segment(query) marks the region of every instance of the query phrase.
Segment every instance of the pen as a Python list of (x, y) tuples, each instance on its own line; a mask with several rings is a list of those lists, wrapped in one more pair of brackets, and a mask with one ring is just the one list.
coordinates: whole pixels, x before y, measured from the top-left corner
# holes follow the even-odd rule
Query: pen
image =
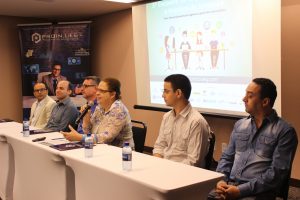
[(54, 138), (51, 140), (61, 140), (66, 138)]
[(47, 138), (45, 137), (41, 137), (39, 138), (33, 139), (32, 142), (36, 142), (45, 140)]

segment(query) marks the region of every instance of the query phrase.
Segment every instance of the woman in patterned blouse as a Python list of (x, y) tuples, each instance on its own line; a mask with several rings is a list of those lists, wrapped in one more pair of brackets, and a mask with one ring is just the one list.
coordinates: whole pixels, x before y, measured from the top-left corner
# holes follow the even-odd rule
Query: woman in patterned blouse
[(131, 123), (131, 119), (128, 110), (122, 102), (121, 99), (121, 93), (120, 89), (121, 85), (117, 79), (111, 78), (107, 78), (99, 83), (97, 90), (97, 96), (98, 106), (91, 117), (90, 110), (83, 119), (83, 130), (85, 134), (80, 134), (70, 126), (71, 132), (62, 132), (65, 138), (71, 141), (84, 141), (85, 137), (87, 133), (91, 133), (94, 139), (95, 143), (103, 143), (110, 144), (115, 146), (122, 147), (124, 142), (130, 142), (130, 146), (134, 147), (133, 137), (132, 132)]

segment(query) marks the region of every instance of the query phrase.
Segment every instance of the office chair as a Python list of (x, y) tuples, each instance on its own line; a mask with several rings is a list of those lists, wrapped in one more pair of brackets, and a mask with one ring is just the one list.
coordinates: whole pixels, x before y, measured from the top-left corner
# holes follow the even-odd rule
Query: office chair
[(215, 142), (215, 135), (211, 130), (209, 138), (209, 149), (207, 154), (205, 158), (205, 169), (211, 170), (214, 167), (216, 167), (217, 163), (214, 159), (213, 157)]
[(284, 200), (288, 200), (289, 187), (290, 179), (292, 168), (292, 166), (293, 162), (297, 147), (296, 147), (293, 152), (292, 157), (292, 162), (291, 162), (288, 174), (284, 181), (282, 181), (282, 183), (280, 187), (277, 191), (278, 191), (276, 196), (283, 199)]
[(135, 151), (142, 153), (143, 153), (145, 140), (147, 131), (147, 127), (145, 123), (139, 121), (133, 120), (131, 121), (133, 125), (132, 126), (133, 137), (135, 145)]

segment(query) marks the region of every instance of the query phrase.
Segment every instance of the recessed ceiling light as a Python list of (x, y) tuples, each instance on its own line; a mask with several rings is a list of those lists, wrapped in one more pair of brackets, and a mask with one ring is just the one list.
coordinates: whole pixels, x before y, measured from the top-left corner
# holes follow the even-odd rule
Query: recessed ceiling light
[(138, 1), (135, 0), (104, 0), (107, 1), (113, 2), (126, 3), (133, 3)]

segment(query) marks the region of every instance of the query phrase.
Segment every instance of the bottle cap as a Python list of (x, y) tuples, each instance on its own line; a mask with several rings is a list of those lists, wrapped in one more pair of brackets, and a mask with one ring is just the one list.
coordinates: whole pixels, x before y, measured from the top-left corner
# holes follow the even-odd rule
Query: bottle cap
[(129, 142), (124, 142), (124, 146), (129, 146)]

